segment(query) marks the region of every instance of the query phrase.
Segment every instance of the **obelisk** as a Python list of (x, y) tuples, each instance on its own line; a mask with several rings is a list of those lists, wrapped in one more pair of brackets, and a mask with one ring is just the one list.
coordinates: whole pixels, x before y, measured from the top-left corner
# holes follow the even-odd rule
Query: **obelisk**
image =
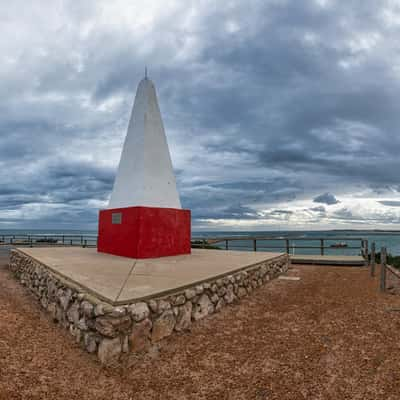
[(108, 208), (100, 211), (99, 220), (98, 251), (123, 256), (135, 258), (149, 258), (190, 253), (190, 211), (182, 209), (178, 193), (166, 136), (153, 82), (146, 76), (141, 81), (138, 86), (118, 169), (109, 203)]

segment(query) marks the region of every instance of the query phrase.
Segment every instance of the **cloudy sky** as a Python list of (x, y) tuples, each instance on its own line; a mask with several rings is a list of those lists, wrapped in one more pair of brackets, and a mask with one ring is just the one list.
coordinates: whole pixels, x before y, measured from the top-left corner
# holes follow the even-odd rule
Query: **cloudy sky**
[(96, 229), (98, 209), (107, 206), (136, 89), (146, 64), (156, 86), (183, 206), (192, 210), (194, 229), (249, 230), (350, 228), (400, 228), (400, 2), (395, 0), (332, 0), (142, 1), (36, 1), (14, 0), (0, 4), (0, 97), (0, 228), (63, 228)]

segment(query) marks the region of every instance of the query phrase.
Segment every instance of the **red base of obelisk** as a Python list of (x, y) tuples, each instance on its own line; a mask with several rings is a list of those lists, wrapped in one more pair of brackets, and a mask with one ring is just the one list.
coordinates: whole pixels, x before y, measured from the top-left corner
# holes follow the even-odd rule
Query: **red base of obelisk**
[(189, 254), (191, 251), (191, 221), (190, 210), (137, 206), (133, 207), (101, 210), (99, 214), (98, 243), (98, 251), (115, 255), (133, 258), (152, 258), (184, 254)]

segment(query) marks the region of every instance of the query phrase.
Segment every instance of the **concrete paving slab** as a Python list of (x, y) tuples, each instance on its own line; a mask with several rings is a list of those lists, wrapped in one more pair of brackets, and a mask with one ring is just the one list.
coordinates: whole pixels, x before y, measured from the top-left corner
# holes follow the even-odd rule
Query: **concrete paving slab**
[(286, 276), (282, 275), (278, 277), (278, 280), (294, 281), (298, 281), (302, 278), (299, 277), (293, 276)]
[(56, 273), (87, 290), (99, 298), (112, 304), (122, 304), (132, 302), (136, 300), (163, 294), (217, 277), (278, 257), (281, 253), (231, 251), (200, 249), (193, 249), (192, 254), (152, 259), (144, 259), (138, 260), (101, 253), (93, 248), (64, 247), (60, 248), (42, 248), (19, 248), (18, 250), (30, 256)]
[(137, 260), (136, 264), (131, 273), (126, 284), (117, 300), (126, 302), (130, 299), (150, 297), (151, 295), (165, 293), (181, 288), (222, 276), (233, 272), (281, 255), (280, 253), (251, 252), (197, 249), (192, 249), (192, 254), (173, 257), (166, 257), (155, 259)]
[(365, 262), (364, 258), (360, 256), (349, 256), (339, 255), (335, 256), (331, 255), (302, 255), (291, 255), (290, 258), (292, 263), (303, 264), (329, 265), (340, 265), (347, 266), (345, 265), (354, 266), (364, 266)]
[(63, 247), (55, 248), (19, 248), (19, 250), (35, 259), (56, 273), (78, 285), (89, 290), (92, 294), (97, 296), (106, 301), (114, 301), (120, 293), (123, 285), (133, 267), (135, 260), (101, 253), (97, 253), (97, 250), (93, 248)]

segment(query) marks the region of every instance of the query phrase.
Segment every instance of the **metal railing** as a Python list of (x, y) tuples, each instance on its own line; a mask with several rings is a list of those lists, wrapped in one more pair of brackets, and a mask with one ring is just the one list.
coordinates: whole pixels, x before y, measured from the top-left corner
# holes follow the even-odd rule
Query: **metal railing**
[(62, 235), (56, 234), (52, 235), (22, 234), (11, 234), (9, 235), (0, 235), (0, 245), (23, 246), (35, 247), (44, 246), (68, 246), (91, 247), (97, 247), (97, 235), (78, 235), (70, 234)]
[[(379, 255), (376, 254), (376, 247), (375, 243), (371, 243), (371, 249), (370, 258), (368, 259), (370, 268), (370, 273), (371, 277), (375, 277), (376, 273), (376, 264), (377, 258), (380, 264), (379, 288), (382, 293), (386, 292), (388, 288), (387, 282), (388, 276), (388, 272), (395, 280), (400, 280), (400, 271), (396, 268), (388, 263), (388, 255), (386, 247), (382, 247)], [(395, 310), (399, 311), (398, 309)]]
[[(322, 256), (325, 255), (327, 249), (332, 250), (358, 250), (361, 255), (365, 257), (368, 253), (368, 241), (362, 238), (356, 237), (267, 237), (242, 237), (238, 236), (236, 237), (192, 238), (192, 247), (203, 248), (217, 247), (226, 250), (233, 249), (244, 249), (256, 251), (274, 250), (278, 249), (286, 251), (289, 254), (294, 254), (296, 250), (306, 249), (315, 251)], [(356, 243), (359, 245), (349, 245), (348, 242)], [(271, 244), (265, 242), (276, 242)]]
[[(364, 257), (368, 257), (368, 241), (359, 237), (285, 237), (263, 236), (235, 236), (233, 237), (215, 237), (211, 238), (197, 237), (193, 237), (191, 242), (193, 248), (218, 248), (228, 250), (235, 250), (260, 251), (277, 250), (284, 251), (289, 254), (293, 254), (297, 251), (307, 250), (313, 254), (325, 255), (327, 251), (334, 252), (341, 250), (355, 250)], [(41, 235), (35, 234), (10, 234), (8, 235), (0, 235), (0, 245), (27, 246), (31, 247), (46, 246), (66, 246), (97, 247), (97, 235), (54, 234), (54, 235), (45, 234)]]

